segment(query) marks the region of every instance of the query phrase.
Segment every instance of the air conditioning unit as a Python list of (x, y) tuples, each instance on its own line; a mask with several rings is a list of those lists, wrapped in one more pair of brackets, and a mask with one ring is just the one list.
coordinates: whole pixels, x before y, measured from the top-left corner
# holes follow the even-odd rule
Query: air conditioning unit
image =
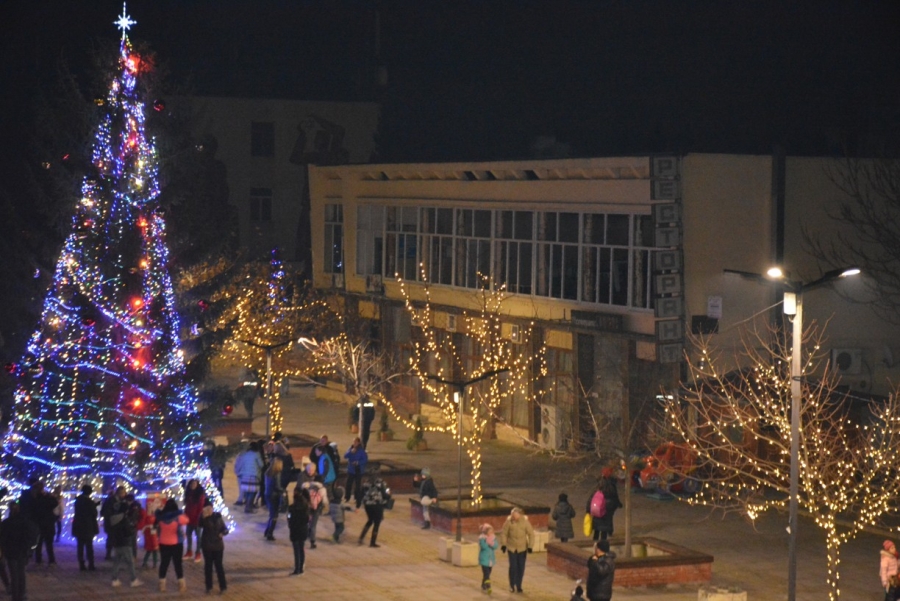
[(546, 405), (541, 405), (541, 417), (540, 430), (538, 434), (538, 442), (541, 447), (552, 450), (557, 450), (561, 448), (562, 438), (560, 434), (562, 430), (561, 425), (561, 410), (558, 406)]
[(517, 324), (512, 324), (510, 332), (510, 340), (515, 343), (522, 343), (522, 335), (520, 326)]
[(332, 275), (332, 288), (344, 288), (344, 273), (336, 273)]
[(384, 290), (381, 275), (366, 275), (366, 292), (375, 293), (383, 293)]
[(831, 360), (832, 368), (840, 375), (860, 375), (862, 372), (862, 349), (840, 348), (836, 348), (831, 350)]
[(450, 332), (457, 332), (457, 315), (453, 314), (447, 314), (446, 329)]

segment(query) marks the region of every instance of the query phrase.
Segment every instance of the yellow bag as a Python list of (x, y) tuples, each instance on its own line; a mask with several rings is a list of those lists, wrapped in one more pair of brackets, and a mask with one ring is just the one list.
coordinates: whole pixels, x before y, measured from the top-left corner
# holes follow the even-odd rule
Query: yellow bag
[(593, 528), (592, 519), (591, 515), (589, 513), (585, 513), (583, 524), (583, 531), (585, 536), (591, 536)]

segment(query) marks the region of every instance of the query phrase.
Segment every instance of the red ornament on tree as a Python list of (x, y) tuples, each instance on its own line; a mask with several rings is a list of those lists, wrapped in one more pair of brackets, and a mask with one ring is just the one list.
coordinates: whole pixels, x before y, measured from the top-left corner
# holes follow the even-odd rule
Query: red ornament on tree
[(162, 112), (165, 108), (165, 102), (161, 99), (157, 99), (153, 104), (153, 109), (157, 112)]
[(197, 303), (199, 308), (201, 311), (205, 311), (209, 306), (209, 305), (208, 301), (202, 299)]
[(228, 403), (223, 406), (222, 413), (222, 415), (226, 416), (230, 415), (233, 411), (234, 408), (232, 404)]
[(15, 363), (6, 363), (4, 367), (5, 370), (9, 373), (13, 373), (16, 371), (16, 367), (17, 367)]

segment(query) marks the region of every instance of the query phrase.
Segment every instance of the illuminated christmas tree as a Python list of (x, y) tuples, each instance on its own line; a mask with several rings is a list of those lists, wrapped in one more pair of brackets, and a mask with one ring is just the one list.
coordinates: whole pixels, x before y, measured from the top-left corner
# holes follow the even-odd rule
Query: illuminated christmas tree
[(4, 440), (0, 482), (19, 490), (30, 477), (41, 477), (49, 486), (62, 485), (67, 494), (73, 494), (86, 482), (98, 490), (106, 490), (116, 481), (141, 491), (166, 491), (178, 497), (183, 479), (198, 478), (223, 515), (228, 513), (212, 483), (196, 421), (196, 393), (186, 378), (172, 283), (170, 278), (163, 211), (159, 207), (158, 159), (154, 142), (145, 134), (141, 76), (151, 67), (135, 53), (125, 32), (133, 23), (124, 10), (117, 23), (122, 32), (118, 68), (110, 82), (94, 144), (90, 170), (82, 185), (70, 232), (64, 244), (38, 326), (20, 363), (6, 367), (18, 378), (13, 423)]

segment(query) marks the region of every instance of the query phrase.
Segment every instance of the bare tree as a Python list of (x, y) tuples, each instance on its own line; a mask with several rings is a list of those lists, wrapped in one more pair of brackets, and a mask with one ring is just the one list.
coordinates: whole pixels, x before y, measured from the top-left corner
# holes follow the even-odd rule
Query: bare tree
[(873, 305), (880, 316), (894, 324), (900, 320), (900, 211), (900, 161), (888, 159), (856, 159), (848, 158), (837, 167), (829, 170), (829, 177), (846, 197), (829, 215), (837, 227), (837, 234), (825, 236), (806, 229), (803, 238), (815, 257), (835, 267), (859, 267), (865, 274), (875, 293)]
[[(425, 431), (449, 432), (457, 444), (462, 446), (470, 462), (470, 479), (473, 505), (478, 508), (482, 500), (481, 460), (483, 439), (490, 433), (501, 404), (516, 398), (527, 401), (537, 394), (533, 385), (538, 377), (546, 374), (543, 345), (533, 339), (532, 324), (513, 324), (503, 308), (508, 296), (504, 288), (485, 276), (481, 276), (481, 287), (470, 295), (472, 310), (464, 310), (456, 319), (455, 327), (449, 328), (447, 323), (439, 323), (427, 283), (422, 290), (422, 298), (414, 300), (407, 285), (401, 279), (400, 286), (413, 324), (420, 334), (413, 342), (410, 369), (439, 410), (435, 421), (424, 426)], [(459, 414), (458, 397), (464, 398), (464, 420)], [(514, 325), (517, 333), (512, 335)], [(404, 421), (395, 411), (394, 415)]]
[[(791, 348), (781, 331), (768, 326), (745, 326), (738, 356), (724, 357), (706, 340), (697, 340), (698, 360), (689, 362), (691, 381), (685, 385), (681, 395), (665, 400), (666, 417), (674, 435), (689, 445), (699, 455), (699, 469), (692, 474), (702, 481), (701, 491), (688, 502), (741, 513), (753, 519), (769, 509), (783, 510), (788, 504), (791, 455)], [(837, 381), (822, 356), (823, 329), (813, 324), (803, 335), (802, 392), (799, 443), (799, 505), (812, 515), (826, 536), (829, 594), (832, 600), (839, 598), (839, 570), (841, 546), (894, 510), (894, 501), (900, 491), (900, 474), (895, 465), (900, 446), (900, 402), (895, 395), (883, 402), (855, 399), (837, 388)], [(858, 412), (860, 403), (866, 411)]]

